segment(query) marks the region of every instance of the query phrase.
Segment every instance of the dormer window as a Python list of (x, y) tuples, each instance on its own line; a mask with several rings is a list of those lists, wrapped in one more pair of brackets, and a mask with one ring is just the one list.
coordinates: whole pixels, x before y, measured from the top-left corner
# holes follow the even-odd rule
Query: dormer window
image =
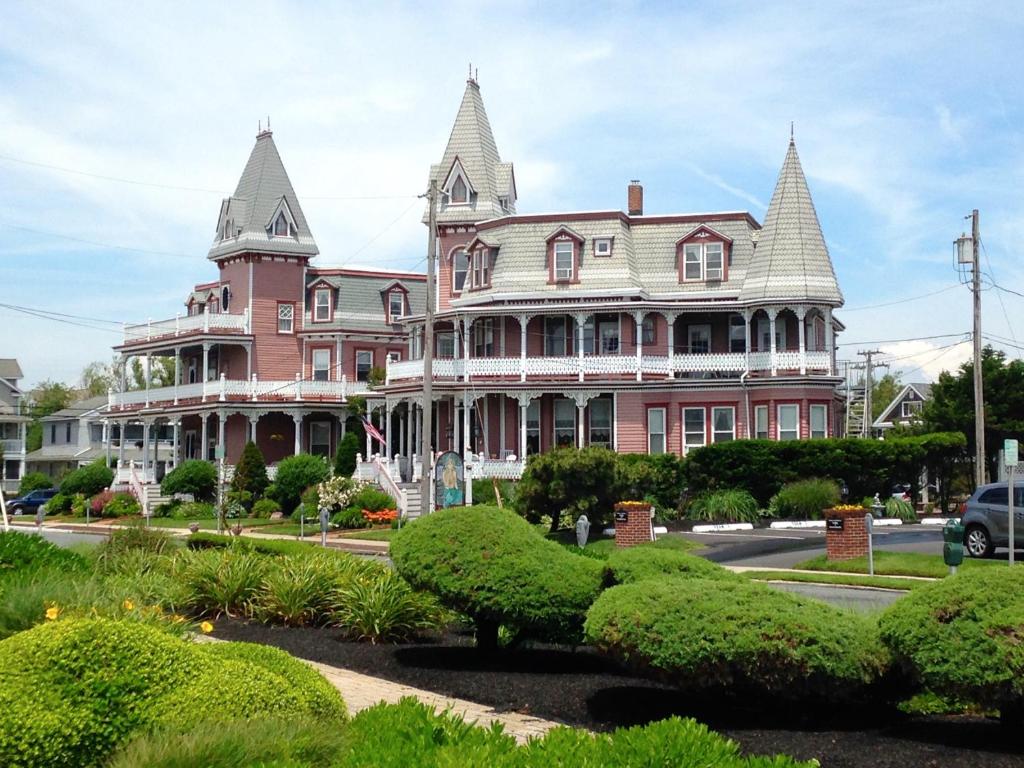
[(609, 257), (612, 253), (612, 238), (596, 238), (594, 241), (594, 257)]
[(489, 250), (485, 248), (479, 248), (473, 251), (472, 262), (471, 282), (472, 288), (476, 289), (488, 287), (490, 283), (490, 257)]
[(331, 289), (325, 287), (314, 290), (314, 314), (313, 318), (315, 322), (328, 322), (331, 318)]
[(572, 281), (574, 278), (574, 243), (571, 241), (561, 241), (554, 244), (554, 276), (556, 281)]
[(715, 282), (727, 280), (732, 241), (727, 237), (705, 225), (701, 226), (677, 242), (677, 253), (679, 272), (680, 282)]
[(227, 240), (233, 236), (233, 228), (229, 220), (225, 220), (223, 225), (222, 236), (222, 240)]
[(459, 293), (463, 290), (469, 268), (469, 258), (465, 250), (460, 248), (453, 253), (452, 258), (452, 293)]
[(388, 295), (388, 300), (389, 320), (393, 323), (402, 318), (404, 314), (405, 300), (404, 294), (398, 290), (392, 290)]
[(468, 201), (468, 188), (462, 176), (458, 175), (452, 183), (449, 196), (451, 204), (466, 204)]
[(274, 237), (289, 236), (289, 223), (283, 212), (280, 213), (275, 221), (273, 228), (273, 233)]

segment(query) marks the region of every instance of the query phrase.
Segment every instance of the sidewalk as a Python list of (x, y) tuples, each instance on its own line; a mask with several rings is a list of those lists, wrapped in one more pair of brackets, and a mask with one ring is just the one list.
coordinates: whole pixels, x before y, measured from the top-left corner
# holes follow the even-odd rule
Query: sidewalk
[[(851, 576), (864, 577), (869, 574), (861, 572), (831, 571), (822, 571), (795, 569), (777, 567), (743, 566), (722, 565), (727, 569), (736, 573), (751, 572), (778, 572), (782, 574), (804, 574), (824, 576)], [(913, 580), (927, 582), (937, 581), (932, 577), (886, 574), (875, 574), (875, 578), (883, 579), (888, 578)]]

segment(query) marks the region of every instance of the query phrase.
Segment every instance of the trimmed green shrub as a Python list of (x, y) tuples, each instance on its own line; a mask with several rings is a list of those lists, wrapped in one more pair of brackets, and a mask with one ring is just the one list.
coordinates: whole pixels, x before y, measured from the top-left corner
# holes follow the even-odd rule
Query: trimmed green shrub
[[(491, 479), (474, 479), (473, 484), (473, 500), (475, 505), (497, 506), (497, 496), (495, 490), (495, 481)], [(518, 483), (512, 480), (497, 480), (498, 492), (501, 496), (502, 506), (514, 509)]]
[(231, 485), (233, 491), (250, 493), (252, 499), (260, 498), (269, 484), (264, 457), (255, 443), (251, 441), (246, 443), (238, 462), (235, 467)]
[(168, 553), (174, 546), (169, 535), (159, 529), (146, 527), (139, 523), (115, 529), (108, 538), (97, 547), (96, 554), (96, 564), (101, 570), (106, 567), (106, 562), (117, 558), (130, 551), (139, 551), (157, 555)]
[(348, 431), (339, 442), (334, 459), (334, 476), (350, 477), (355, 473), (357, 462), (357, 456), (360, 451), (359, 437), (354, 432)]
[(256, 518), (269, 518), (274, 514), (281, 511), (281, 506), (276, 500), (268, 498), (263, 498), (254, 503), (251, 512), (252, 516)]
[(774, 701), (791, 701), (806, 706), (815, 701), (833, 704), (870, 698), (887, 667), (887, 655), (869, 619), (744, 580), (669, 577), (610, 588), (600, 596), (589, 611), (586, 622), (586, 638), (600, 650), (630, 666), (695, 694), (708, 690), (725, 693), (738, 698), (769, 697)]
[(349, 506), (372, 512), (377, 512), (385, 510), (397, 509), (397, 503), (395, 499), (387, 493), (373, 486), (367, 485), (360, 489), (351, 502)]
[(45, 503), (45, 511), (47, 515), (61, 515), (68, 514), (71, 510), (73, 496), (59, 492)]
[(839, 488), (834, 481), (819, 479), (808, 479), (787, 484), (772, 497), (769, 504), (769, 514), (774, 517), (808, 519), (821, 519), (823, 510), (833, 507), (840, 502)]
[(912, 504), (904, 500), (890, 497), (885, 501), (885, 516), (899, 519), (905, 522), (917, 522), (918, 518), (915, 510)]
[(358, 640), (368, 640), (373, 643), (409, 640), (424, 631), (440, 628), (444, 613), (432, 595), (414, 591), (399, 575), (389, 568), (383, 568), (372, 577), (351, 579), (334, 593), (332, 622), (342, 628), (348, 636)]
[(170, 510), (168, 516), (173, 519), (189, 520), (198, 519), (214, 519), (216, 516), (216, 509), (213, 504), (199, 501), (182, 502), (173, 506)]
[[(271, 715), (282, 717), (311, 717), (325, 710), (319, 696), (309, 697), (308, 668), (297, 660), (250, 658), (247, 651), (226, 651), (184, 641), (141, 623), (98, 619), (75, 619), (50, 622), (0, 641), (0, 708), (7, 714), (0, 721), (0, 764), (13, 768), (44, 766), (99, 766), (117, 746), (138, 732), (171, 724), (184, 730), (205, 721), (227, 722)], [(345, 717), (341, 699), (332, 708), (335, 723)]]
[[(245, 551), (278, 556), (303, 555), (307, 556), (317, 552), (326, 551), (307, 542), (285, 540), (242, 538), (206, 532), (198, 532), (188, 537), (187, 543), (188, 549), (199, 550), (213, 548), (230, 548)], [(345, 553), (328, 550), (326, 552), (340, 556), (352, 557)]]
[(81, 494), (90, 497), (110, 487), (113, 482), (114, 474), (105, 464), (102, 459), (98, 460), (84, 467), (74, 470), (64, 477), (60, 485), (60, 493), (67, 495)]
[(184, 733), (172, 727), (141, 735), (119, 749), (108, 764), (108, 768), (234, 768), (261, 766), (268, 768), (327, 768), (336, 764), (347, 745), (344, 729), (320, 727), (319, 723), (293, 719), (289, 720), (261, 718), (253, 721), (242, 721), (219, 724), (202, 724)]
[(602, 567), (598, 561), (573, 554), (555, 542), (543, 538), (531, 525), (510, 511), (489, 507), (448, 508), (416, 520), (399, 531), (391, 541), (390, 554), (399, 573), (414, 587), (432, 592), (444, 605), (469, 616), (475, 622), (478, 646), (495, 648), (499, 626), (505, 626), (525, 636), (570, 643), (578, 641), (585, 612), (601, 589)]
[(539, 523), (542, 517), (550, 517), (552, 532), (558, 529), (563, 514), (575, 520), (581, 514), (586, 514), (592, 525), (602, 525), (611, 515), (614, 504), (622, 499), (616, 483), (616, 453), (605, 448), (592, 447), (583, 449), (561, 448), (530, 456), (516, 490), (515, 509), (531, 523)]
[(54, 488), (54, 484), (50, 477), (44, 473), (38, 472), (29, 472), (22, 476), (19, 485), (18, 495), (23, 496), (35, 490)]
[(712, 579), (734, 579), (739, 578), (730, 571), (701, 557), (674, 550), (647, 546), (638, 546), (626, 548), (618, 548), (612, 551), (605, 562), (606, 572), (605, 580), (608, 585), (631, 583), (673, 575)]
[(653, 455), (643, 454), (616, 454), (616, 484), (620, 499), (645, 500), (653, 503), (660, 516), (668, 512), (677, 513), (685, 484), (684, 479), (683, 460), (671, 453)]
[(139, 503), (131, 493), (114, 493), (110, 499), (103, 508), (102, 513), (102, 517), (115, 518), (136, 515), (141, 513), (141, 507)]
[(896, 662), (918, 686), (938, 694), (994, 707), (1019, 718), (1024, 702), (1024, 655), (1022, 641), (1024, 634), (1024, 568), (1003, 568), (967, 570), (915, 590), (885, 611), (879, 621), (881, 637), (892, 651)]
[(275, 499), (279, 502), (284, 513), (289, 516), (300, 503), (302, 492), (324, 481), (330, 476), (330, 469), (325, 458), (308, 454), (299, 454), (283, 459), (278, 465), (274, 484), (275, 492)]
[(371, 527), (371, 523), (363, 516), (362, 508), (354, 506), (343, 509), (331, 516), (331, 523), (336, 526), (343, 529), (349, 529), (366, 528)]
[(694, 520), (725, 522), (748, 522), (754, 524), (760, 522), (760, 514), (757, 502), (748, 491), (736, 489), (727, 489), (702, 494), (690, 502), (687, 508), (687, 518)]
[(176, 494), (190, 494), (198, 501), (213, 501), (218, 480), (218, 474), (216, 466), (210, 462), (199, 460), (186, 460), (166, 474), (161, 483), (161, 493), (165, 496), (170, 496)]
[(15, 531), (0, 532), (0, 580), (13, 574), (31, 572), (46, 568), (68, 571), (82, 570), (86, 565), (86, 561), (80, 554), (59, 547), (36, 534), (27, 534)]

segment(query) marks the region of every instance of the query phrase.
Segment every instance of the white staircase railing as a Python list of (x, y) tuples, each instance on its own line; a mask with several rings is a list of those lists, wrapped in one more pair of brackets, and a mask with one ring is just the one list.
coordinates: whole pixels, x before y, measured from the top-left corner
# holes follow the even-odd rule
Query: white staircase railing
[(399, 513), (402, 518), (407, 517), (408, 507), (408, 500), (406, 490), (400, 487), (398, 483), (392, 475), (388, 460), (377, 455), (375, 461), (377, 472), (376, 480), (383, 490), (395, 498), (399, 506)]

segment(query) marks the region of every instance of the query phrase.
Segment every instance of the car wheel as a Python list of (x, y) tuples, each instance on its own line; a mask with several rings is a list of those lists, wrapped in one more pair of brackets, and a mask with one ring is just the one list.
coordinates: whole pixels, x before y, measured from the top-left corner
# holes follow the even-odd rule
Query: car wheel
[(12, 505), (7, 511), (12, 515), (19, 515), (23, 514), (23, 507), (20, 505)]
[(986, 558), (991, 557), (995, 549), (988, 531), (982, 526), (976, 525), (968, 528), (965, 534), (964, 542), (967, 553), (970, 557), (977, 558)]

